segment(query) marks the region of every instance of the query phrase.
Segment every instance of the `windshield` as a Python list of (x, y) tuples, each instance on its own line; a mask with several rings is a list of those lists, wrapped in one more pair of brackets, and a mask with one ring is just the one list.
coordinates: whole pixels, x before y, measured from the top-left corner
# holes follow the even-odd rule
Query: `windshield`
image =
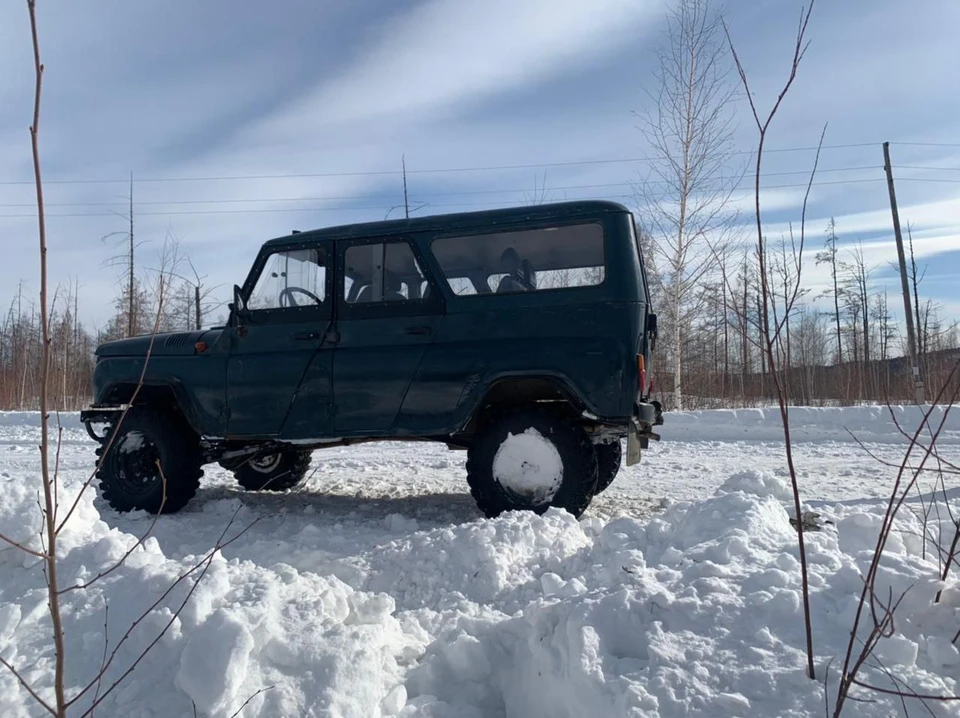
[(247, 305), (250, 310), (266, 310), (297, 306), (321, 304), (325, 299), (327, 260), (324, 252), (320, 247), (276, 252), (268, 258), (250, 295)]

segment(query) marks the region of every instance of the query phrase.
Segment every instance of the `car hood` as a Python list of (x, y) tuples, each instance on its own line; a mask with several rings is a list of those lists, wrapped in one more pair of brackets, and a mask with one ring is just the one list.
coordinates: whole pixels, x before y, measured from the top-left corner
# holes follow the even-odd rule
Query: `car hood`
[(152, 356), (175, 355), (188, 355), (196, 353), (196, 344), (201, 340), (209, 346), (215, 344), (222, 332), (222, 328), (209, 329), (186, 332), (160, 333), (153, 335), (145, 335), (111, 341), (100, 344), (95, 352), (97, 357), (142, 357), (148, 354)]

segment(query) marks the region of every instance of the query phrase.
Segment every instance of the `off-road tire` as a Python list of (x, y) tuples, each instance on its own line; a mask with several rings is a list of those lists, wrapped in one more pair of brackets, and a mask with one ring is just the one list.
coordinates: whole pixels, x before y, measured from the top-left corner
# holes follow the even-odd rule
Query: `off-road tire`
[(203, 474), (202, 467), (203, 457), (198, 436), (180, 416), (144, 406), (132, 406), (119, 422), (118, 429), (109, 429), (107, 441), (99, 446), (96, 452), (99, 466), (97, 473), (100, 495), (113, 509), (121, 513), (133, 510), (143, 510), (153, 514), (171, 514), (180, 510), (194, 497)]
[(258, 460), (247, 460), (233, 470), (234, 476), (240, 486), (249, 491), (285, 491), (295, 487), (303, 481), (311, 461), (311, 452), (297, 449), (281, 449), (274, 454), (268, 455)]
[[(509, 510), (528, 510), (542, 515), (549, 507), (562, 508), (579, 518), (590, 504), (595, 491), (597, 480), (597, 454), (583, 429), (558, 412), (532, 407), (497, 413), (485, 421), (469, 447), (466, 469), (468, 485), (478, 507), (489, 519)], [(521, 496), (506, 489), (494, 478), (493, 463), (497, 452), (508, 436), (522, 434), (532, 427), (551, 443), (559, 455), (562, 465), (562, 476), (559, 488), (548, 502), (535, 504)]]
[(598, 479), (595, 494), (599, 494), (610, 486), (618, 474), (622, 463), (622, 449), (621, 442), (619, 440), (608, 444), (597, 444), (595, 448), (596, 449), (598, 465)]

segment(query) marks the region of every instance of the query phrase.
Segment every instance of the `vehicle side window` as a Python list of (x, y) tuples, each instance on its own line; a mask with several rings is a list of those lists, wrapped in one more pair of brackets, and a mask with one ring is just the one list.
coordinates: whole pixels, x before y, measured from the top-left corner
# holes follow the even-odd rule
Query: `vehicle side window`
[(404, 302), (424, 298), (429, 290), (429, 285), (409, 244), (404, 241), (392, 241), (349, 246), (344, 253), (344, 301), (353, 304), (389, 303)]
[(431, 248), (452, 291), (459, 296), (480, 293), (512, 293), (600, 285), (605, 279), (604, 237), (602, 225), (597, 222), (466, 236), (442, 237), (433, 241)]
[(275, 252), (268, 258), (248, 299), (248, 309), (255, 311), (285, 309), (301, 307), (322, 306), (326, 300), (327, 280), (327, 269), (330, 265), (326, 250), (322, 248), (309, 248)]

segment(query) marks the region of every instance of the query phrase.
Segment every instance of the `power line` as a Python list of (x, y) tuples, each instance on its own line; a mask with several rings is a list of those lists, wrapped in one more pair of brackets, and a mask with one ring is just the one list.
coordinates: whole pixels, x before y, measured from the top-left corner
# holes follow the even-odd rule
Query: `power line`
[[(383, 205), (368, 206), (302, 207), (260, 209), (180, 210), (149, 212), (140, 212), (137, 216), (168, 216), (271, 213), (296, 212), (359, 211), (383, 211)], [(625, 200), (635, 199), (635, 195), (623, 194), (568, 197), (567, 201), (584, 200), (600, 200), (604, 199)], [(47, 214), (51, 218), (112, 217), (117, 215), (109, 212), (95, 212), (93, 213), (65, 213)], [(841, 180), (812, 183), (812, 186), (840, 185), (871, 182), (880, 182), (885, 181), (883, 177), (851, 180)], [(430, 208), (485, 207), (490, 207), (488, 202), (464, 202), (462, 203), (436, 204), (430, 203)], [(772, 185), (762, 186), (763, 190), (791, 188), (807, 188), (807, 183), (795, 183), (793, 184)], [(36, 217), (36, 214), (23, 213), (25, 214), (0, 214), (0, 219)], [(733, 189), (749, 190), (753, 186), (741, 186)], [(670, 197), (671, 193), (663, 193), (660, 197)], [(511, 204), (515, 203), (523, 200), (514, 200)]]
[[(266, 198), (234, 198), (203, 200), (173, 200), (140, 202), (139, 206), (166, 206), (256, 204), (269, 203), (379, 201), (379, 196), (347, 196)], [(219, 214), (246, 214), (280, 212), (367, 211), (379, 211), (384, 208), (380, 204), (368, 206), (358, 205), (331, 207), (290, 207), (247, 209), (211, 209), (152, 211), (138, 212), (138, 216), (169, 216)], [(425, 193), (422, 197), (453, 197), (519, 194), (528, 192), (529, 188), (510, 189), (469, 190)], [(595, 190), (636, 187), (638, 183), (617, 182), (609, 183), (558, 186), (547, 188), (550, 193), (576, 190)], [(126, 204), (118, 202), (78, 202), (74, 203), (47, 203), (47, 207), (111, 207)], [(878, 164), (820, 169), (816, 173), (855, 172), (881, 170)], [(115, 212), (65, 212), (48, 214), (52, 218), (110, 217)], [(882, 177), (813, 182), (811, 186), (825, 186), (864, 183), (882, 181)], [(599, 195), (566, 197), (570, 200), (585, 199), (635, 199), (635, 194), (603, 194)], [(905, 182), (960, 183), (960, 179), (924, 177), (900, 177)], [(443, 208), (490, 206), (484, 202), (430, 203), (430, 207)], [(960, 168), (947, 168), (923, 165), (898, 165), (900, 169), (960, 171)], [(765, 173), (763, 177), (808, 175), (810, 170)], [(807, 183), (764, 185), (765, 190), (796, 188), (805, 188)], [(0, 219), (31, 218), (37, 215), (30, 213), (0, 214)], [(0, 204), (0, 208), (29, 208), (34, 204)], [(732, 190), (753, 190), (752, 182), (748, 184), (739, 184)], [(671, 191), (651, 196), (658, 197), (670, 197)], [(809, 148), (785, 148), (780, 151), (796, 151)], [(669, 184), (661, 180), (653, 180), (647, 184)], [(833, 147), (864, 146), (860, 145), (834, 145)], [(520, 200), (510, 200), (510, 204)]]
[[(370, 196), (328, 196), (330, 197), (240, 198), (204, 200), (180, 200), (141, 202), (138, 206), (245, 204), (353, 201), (361, 200), (376, 201), (380, 198)], [(180, 215), (328, 211), (376, 211), (384, 209), (382, 205), (365, 206), (319, 207), (291, 207), (266, 209), (208, 210), (174, 210), (137, 212), (138, 216), (176, 216)], [(427, 193), (423, 197), (483, 196), (526, 193), (530, 188), (521, 189), (481, 190)], [(633, 187), (632, 182), (560, 186), (547, 188), (551, 193), (560, 191)], [(882, 177), (813, 182), (811, 187), (867, 183), (882, 181)], [(119, 203), (46, 203), (46, 207), (119, 207)], [(569, 200), (586, 199), (635, 199), (635, 194), (603, 194), (599, 195), (568, 197)], [(49, 217), (102, 217), (115, 216), (114, 212), (90, 212), (86, 213), (53, 213)], [(903, 182), (960, 183), (960, 179), (912, 177), (900, 177)], [(443, 204), (430, 203), (431, 207), (443, 208), (450, 207), (489, 206), (484, 202)], [(797, 188), (805, 188), (808, 184), (793, 183), (789, 184), (762, 185), (763, 190)], [(0, 214), (0, 219), (36, 217), (35, 213)], [(14, 209), (32, 207), (31, 203), (17, 204), (0, 204), (0, 208)], [(807, 174), (807, 170), (794, 172), (771, 173), (766, 176)], [(737, 185), (733, 190), (753, 190), (753, 185)], [(864, 167), (860, 168), (838, 168), (834, 171), (850, 171), (876, 168)], [(653, 196), (660, 197), (670, 197), (672, 193), (664, 192)]]
[(960, 167), (945, 167), (931, 166), (909, 165), (895, 165), (896, 168), (901, 169), (915, 169), (919, 170), (942, 171), (960, 171)]
[(898, 175), (897, 182), (904, 181), (924, 182), (939, 183), (960, 183), (960, 179), (929, 178), (922, 178), (900, 177)]
[[(265, 198), (236, 198), (197, 200), (163, 200), (138, 202), (137, 206), (220, 204), (275, 202), (344, 201), (371, 198), (371, 197), (347, 196), (297, 197)], [(428, 192), (422, 196), (443, 197), (523, 193), (531, 190), (527, 188)], [(632, 182), (552, 186), (544, 189), (549, 192), (590, 189), (602, 189), (637, 186)], [(47, 202), (46, 207), (103, 207), (126, 206), (126, 202), (69, 202), (65, 203)], [(855, 167), (819, 169), (816, 173), (847, 172), (874, 170), (882, 170), (881, 166), (860, 166)], [(764, 177), (805, 175), (809, 175), (809, 170), (764, 173)], [(35, 207), (35, 203), (0, 203), (0, 208)], [(654, 180), (644, 183), (653, 185), (669, 184), (666, 180)]]
[[(375, 176), (402, 176), (402, 170), (377, 170), (358, 172), (301, 173), (287, 173), (256, 175), (234, 175), (199, 177), (178, 177), (136, 178), (134, 183), (161, 183), (277, 179), (312, 178), (333, 178)], [(442, 168), (408, 169), (406, 174), (444, 174), (548, 168), (552, 167), (583, 166), (607, 164), (652, 162), (659, 161), (659, 157), (632, 157), (622, 158), (549, 162), (526, 164)], [(129, 178), (121, 180), (99, 179), (80, 179), (44, 180), (44, 184), (129, 184)], [(764, 154), (816, 151), (817, 146), (764, 149)], [(879, 143), (849, 143), (847, 144), (823, 145), (819, 150), (829, 150), (868, 147), (875, 146)], [(0, 180), (0, 185), (22, 185), (33, 184), (34, 180)], [(756, 150), (733, 150), (723, 154), (727, 156), (754, 155)]]
[(913, 146), (940, 147), (945, 147), (960, 148), (960, 144), (954, 143), (942, 143), (920, 142), (891, 142), (890, 144), (896, 145)]

